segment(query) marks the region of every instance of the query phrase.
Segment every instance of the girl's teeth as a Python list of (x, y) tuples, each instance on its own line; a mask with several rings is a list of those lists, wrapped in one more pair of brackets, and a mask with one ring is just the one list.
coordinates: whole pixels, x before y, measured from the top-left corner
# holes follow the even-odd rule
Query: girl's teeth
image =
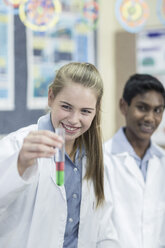
[(65, 125), (65, 128), (71, 131), (77, 130), (75, 129), (77, 128), (66, 127)]

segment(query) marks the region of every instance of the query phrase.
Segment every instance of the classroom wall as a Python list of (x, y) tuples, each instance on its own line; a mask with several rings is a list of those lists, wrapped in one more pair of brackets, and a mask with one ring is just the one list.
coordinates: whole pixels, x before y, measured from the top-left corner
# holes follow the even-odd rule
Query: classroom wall
[(115, 58), (114, 45), (115, 33), (120, 27), (115, 17), (114, 8), (115, 10), (115, 0), (107, 1), (109, 0), (101, 0), (100, 3), (100, 17), (98, 29), (98, 67), (102, 76), (104, 83), (104, 93), (102, 111), (102, 124), (103, 136), (104, 140), (105, 140), (113, 135), (115, 128), (115, 104), (114, 106), (115, 98), (115, 62), (114, 64)]
[[(108, 139), (115, 133), (117, 124), (116, 121), (116, 108), (118, 108), (116, 101), (116, 77), (115, 58), (116, 54), (115, 53), (115, 36), (117, 32), (121, 31), (126, 32), (119, 24), (115, 16), (115, 12), (114, 12), (116, 0), (100, 0), (100, 18), (98, 30), (98, 67), (101, 73), (104, 83), (104, 90), (105, 90), (104, 94), (102, 112), (102, 124), (103, 136), (104, 140)], [(150, 15), (144, 29), (150, 27), (163, 27), (159, 20), (157, 16), (156, 9), (157, 0), (151, 0), (146, 2), (149, 7), (150, 11)], [(124, 43), (123, 46), (124, 48)]]
[[(102, 124), (103, 136), (104, 140), (108, 139), (115, 133), (117, 125), (116, 120), (116, 113), (117, 113), (116, 109), (118, 108), (116, 98), (116, 94), (119, 98), (121, 95), (117, 95), (116, 78), (116, 67), (115, 62), (116, 56), (115, 52), (116, 46), (115, 42), (116, 38), (116, 33), (120, 31), (126, 32), (119, 24), (115, 16), (115, 10), (114, 12), (116, 0), (102, 0), (99, 1), (100, 11), (100, 17), (98, 26), (97, 39), (97, 63), (104, 82), (104, 94), (102, 108)], [(147, 2), (150, 9), (150, 16), (147, 23), (146, 27), (157, 26), (162, 27), (158, 18), (156, 14), (156, 6), (157, 0), (151, 0)]]

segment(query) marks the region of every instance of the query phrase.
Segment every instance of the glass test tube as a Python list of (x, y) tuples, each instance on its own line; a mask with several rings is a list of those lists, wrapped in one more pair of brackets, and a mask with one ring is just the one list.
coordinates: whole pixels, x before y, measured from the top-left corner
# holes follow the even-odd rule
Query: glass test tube
[[(64, 185), (64, 177), (65, 161), (65, 144), (64, 142), (61, 148), (56, 148), (56, 150), (57, 150), (55, 155), (56, 169), (56, 184), (60, 186)], [(62, 128), (56, 128), (55, 130), (56, 134), (57, 134), (62, 137), (65, 142), (65, 130)]]

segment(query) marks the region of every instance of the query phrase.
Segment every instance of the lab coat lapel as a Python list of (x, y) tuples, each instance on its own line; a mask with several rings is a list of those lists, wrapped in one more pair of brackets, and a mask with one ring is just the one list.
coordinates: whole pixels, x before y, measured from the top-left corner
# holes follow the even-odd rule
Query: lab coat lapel
[(162, 172), (162, 168), (161, 170), (162, 164), (160, 163), (160, 159), (158, 157), (154, 156), (154, 157), (150, 159), (148, 166), (147, 173), (146, 183), (149, 184), (153, 184), (154, 180), (155, 182), (155, 177), (158, 178), (160, 178), (161, 175), (158, 176), (160, 177), (156, 176), (158, 172), (160, 175)]
[(57, 187), (60, 192), (61, 192), (62, 196), (66, 202), (66, 194), (64, 185), (62, 186), (58, 186), (56, 183), (56, 169), (55, 164), (53, 156), (49, 161), (50, 175), (53, 182), (55, 186), (56, 187)]
[(88, 204), (86, 203), (90, 200), (88, 198), (90, 197), (89, 190), (91, 182), (91, 180), (88, 180), (88, 181), (85, 179), (84, 178), (86, 171), (86, 157), (84, 156), (82, 160), (82, 191), (81, 206), (80, 216), (81, 222), (84, 217), (85, 217), (87, 209)]
[(145, 185), (144, 179), (141, 171), (140, 170), (133, 157), (126, 155), (125, 159), (124, 160), (124, 165), (127, 169), (137, 180), (142, 187), (146, 186)]

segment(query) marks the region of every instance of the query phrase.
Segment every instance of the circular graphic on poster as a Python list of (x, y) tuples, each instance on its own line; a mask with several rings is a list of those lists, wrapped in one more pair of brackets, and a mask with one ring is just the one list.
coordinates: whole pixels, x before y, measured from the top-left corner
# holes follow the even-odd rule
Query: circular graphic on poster
[(117, 19), (122, 27), (129, 32), (134, 33), (136, 33), (142, 29), (146, 22), (149, 16), (149, 10), (148, 6), (144, 1), (140, 0), (119, 0), (116, 2), (115, 11)]
[(164, 26), (165, 24), (165, 0), (158, 0), (157, 3), (157, 15), (160, 21)]
[(22, 22), (29, 28), (35, 31), (45, 31), (50, 28), (54, 26), (55, 26), (59, 19), (59, 15), (61, 11), (61, 5), (59, 1), (60, 0), (46, 0), (48, 1), (42, 0), (25, 0), (19, 7), (19, 15)]
[(87, 1), (89, 2), (84, 2), (83, 11), (84, 20), (82, 20), (82, 23), (86, 25), (87, 27), (88, 25), (88, 29), (96, 29), (98, 21), (99, 15), (99, 5), (97, 1)]

